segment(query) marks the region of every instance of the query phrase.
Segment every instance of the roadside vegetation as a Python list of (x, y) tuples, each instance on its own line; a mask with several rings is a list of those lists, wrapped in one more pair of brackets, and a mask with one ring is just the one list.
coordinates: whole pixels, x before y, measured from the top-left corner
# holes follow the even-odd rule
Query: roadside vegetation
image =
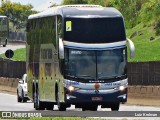
[(2, 0), (2, 3), (0, 9), (0, 15), (4, 15), (8, 17), (9, 19), (9, 25), (10, 31), (15, 31), (13, 32), (17, 31), (21, 30), (21, 31), (23, 30), (24, 32), (26, 24), (28, 16), (32, 14), (34, 14), (38, 12), (31, 9), (34, 7), (30, 4), (26, 5), (23, 5), (18, 2), (12, 2), (9, 0)]

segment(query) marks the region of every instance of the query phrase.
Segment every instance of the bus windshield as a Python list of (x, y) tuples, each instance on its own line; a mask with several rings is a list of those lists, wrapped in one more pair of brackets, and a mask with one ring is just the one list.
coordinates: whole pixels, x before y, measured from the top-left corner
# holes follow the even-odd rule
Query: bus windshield
[(116, 18), (79, 18), (66, 18), (65, 21), (64, 36), (64, 40), (73, 42), (84, 43), (97, 43), (98, 40), (98, 43), (104, 43), (115, 42), (119, 41), (126, 40), (125, 31), (124, 25), (123, 18), (118, 17)]
[(105, 80), (120, 77), (126, 75), (126, 49), (124, 48), (117, 49), (111, 50), (104, 50), (100, 51), (96, 50), (87, 50), (89, 51), (82, 50), (70, 49), (66, 48), (65, 51), (65, 76), (70, 76), (68, 77), (74, 78), (90, 80), (96, 81), (99, 80)]

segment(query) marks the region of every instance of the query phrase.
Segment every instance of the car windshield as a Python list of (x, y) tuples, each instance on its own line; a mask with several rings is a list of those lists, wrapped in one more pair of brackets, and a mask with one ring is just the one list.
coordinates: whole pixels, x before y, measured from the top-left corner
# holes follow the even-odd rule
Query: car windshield
[(85, 51), (86, 50), (67, 49), (66, 47), (65, 52), (65, 75), (76, 79), (77, 78), (88, 79), (95, 80), (108, 79), (122, 77), (120, 76), (126, 75), (126, 50), (125, 48), (110, 50), (103, 50), (99, 51), (95, 50), (91, 50)]

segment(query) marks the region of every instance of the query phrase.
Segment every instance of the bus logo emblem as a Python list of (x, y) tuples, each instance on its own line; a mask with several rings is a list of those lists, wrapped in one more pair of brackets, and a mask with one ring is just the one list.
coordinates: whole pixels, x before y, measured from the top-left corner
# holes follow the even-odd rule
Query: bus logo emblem
[(94, 87), (96, 88), (94, 89), (98, 89), (100, 86), (100, 84), (99, 83), (95, 83)]

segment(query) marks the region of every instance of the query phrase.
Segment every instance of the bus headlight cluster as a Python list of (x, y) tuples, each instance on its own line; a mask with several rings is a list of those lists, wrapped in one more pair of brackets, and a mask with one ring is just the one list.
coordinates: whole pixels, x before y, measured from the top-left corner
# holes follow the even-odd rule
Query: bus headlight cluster
[(68, 90), (73, 91), (75, 90), (75, 87), (74, 86), (70, 86), (69, 85)]
[(124, 86), (120, 86), (119, 89), (120, 90), (122, 91), (126, 88)]

